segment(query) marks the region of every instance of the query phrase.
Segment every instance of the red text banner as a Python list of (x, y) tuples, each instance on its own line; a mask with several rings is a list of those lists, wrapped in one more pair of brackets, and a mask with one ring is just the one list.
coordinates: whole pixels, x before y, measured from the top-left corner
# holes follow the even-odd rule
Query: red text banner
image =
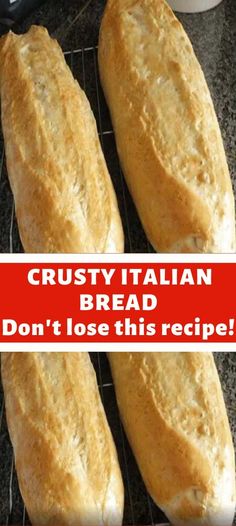
[(193, 261), (185, 262), (160, 260), (159, 256), (153, 256), (147, 261), (139, 261), (131, 256), (122, 261), (117, 258), (89, 263), (77, 255), (77, 260), (55, 262), (55, 258), (43, 261), (43, 255), (31, 262), (0, 262), (0, 343), (55, 343), (59, 342), (76, 343), (153, 343), (236, 343), (236, 322), (235, 291), (236, 261), (221, 262)]

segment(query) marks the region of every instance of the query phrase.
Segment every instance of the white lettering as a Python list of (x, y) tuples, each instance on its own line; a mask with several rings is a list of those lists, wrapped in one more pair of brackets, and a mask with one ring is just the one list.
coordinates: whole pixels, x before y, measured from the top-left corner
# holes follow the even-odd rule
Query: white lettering
[(36, 281), (35, 277), (36, 273), (37, 275), (40, 274), (40, 269), (31, 269), (28, 273), (28, 282), (32, 285), (38, 285), (40, 284), (40, 280), (38, 278)]
[(89, 294), (81, 294), (80, 297), (80, 310), (85, 310), (83, 311), (92, 310), (93, 308), (93, 296)]

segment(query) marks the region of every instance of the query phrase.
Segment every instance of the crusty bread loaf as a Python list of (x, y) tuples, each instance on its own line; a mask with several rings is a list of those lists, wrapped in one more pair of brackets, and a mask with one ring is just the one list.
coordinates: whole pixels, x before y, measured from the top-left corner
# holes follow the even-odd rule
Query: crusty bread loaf
[(235, 217), (233, 193), (220, 131), (210, 94), (204, 76), (185, 31), (164, 0), (108, 0), (100, 31), (99, 50), (99, 63), (101, 80), (111, 113), (122, 168), (148, 238), (156, 250), (164, 252), (231, 252), (235, 250)]
[(8, 427), (14, 450), (16, 468), (21, 492), (32, 523), (36, 526), (118, 526), (122, 523), (123, 505), (123, 487), (116, 452), (99, 394), (94, 371), (88, 353), (2, 353), (2, 374)]
[(233, 445), (220, 384), (213, 358), (210, 353), (169, 353), (159, 352), (115, 353), (109, 355), (118, 403), (123, 423), (147, 488), (154, 500), (175, 526), (230, 526), (234, 515), (235, 497), (235, 474)]
[(10, 32), (1, 41), (0, 66), (0, 86), (2, 117), (8, 173), (15, 201), (16, 213), (21, 239), (26, 252), (54, 252), (72, 253), (89, 252), (123, 252), (123, 234), (116, 199), (101, 148), (94, 118), (87, 98), (73, 77), (57, 42), (49, 37), (45, 28), (33, 26), (27, 34), (18, 36)]

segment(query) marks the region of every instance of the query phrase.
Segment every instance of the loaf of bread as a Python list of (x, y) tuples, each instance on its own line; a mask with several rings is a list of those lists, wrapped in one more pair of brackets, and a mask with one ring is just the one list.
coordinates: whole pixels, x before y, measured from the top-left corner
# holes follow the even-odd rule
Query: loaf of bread
[(119, 408), (126, 432), (147, 488), (155, 502), (165, 513), (174, 526), (230, 526), (233, 520), (235, 503), (235, 470), (233, 445), (221, 388), (213, 357), (210, 353), (174, 353), (156, 352), (119, 353), (115, 352), (109, 355)]
[(115, 448), (98, 391), (95, 373), (87, 353), (61, 353), (57, 352), (25, 353), (3, 353), (1, 365), (8, 427), (13, 446), (19, 485), (30, 519), (35, 526), (118, 526), (122, 523), (123, 505), (123, 487)]
[(16, 215), (23, 246), (26, 252), (44, 253), (123, 252), (123, 233), (117, 203), (100, 144), (94, 117), (85, 94), (74, 79), (57, 42), (49, 37), (45, 28), (33, 26), (27, 34), (18, 36), (11, 32), (0, 40), (0, 87), (2, 119), (8, 174), (15, 201)]
[(99, 65), (102, 84), (111, 114), (122, 168), (148, 238), (156, 250), (163, 252), (231, 252), (235, 250), (235, 217), (233, 192), (220, 131), (210, 94), (202, 71), (185, 31), (174, 15), (171, 9), (164, 0), (108, 0), (100, 31), (99, 50)]

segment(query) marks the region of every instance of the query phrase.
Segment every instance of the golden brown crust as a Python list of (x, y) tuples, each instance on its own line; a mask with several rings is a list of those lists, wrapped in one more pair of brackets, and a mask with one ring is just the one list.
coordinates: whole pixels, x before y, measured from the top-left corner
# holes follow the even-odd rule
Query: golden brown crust
[(232, 523), (235, 501), (235, 478), (233, 445), (221, 389), (213, 358), (210, 353), (142, 353), (114, 353), (109, 354), (119, 409), (126, 431), (147, 488), (154, 500), (164, 511), (173, 524), (180, 525), (228, 526)]
[(99, 48), (99, 60), (100, 76), (112, 117), (120, 160), (132, 195), (148, 237), (157, 250), (165, 252), (231, 252), (235, 250), (235, 218), (233, 193), (219, 127), (210, 95), (204, 76), (187, 35), (164, 0), (108, 0), (100, 31)]
[(87, 353), (2, 353), (2, 374), (8, 426), (14, 450), (16, 468), (21, 492), (32, 523), (39, 526), (51, 525), (72, 526), (118, 526), (122, 523), (123, 505), (123, 487), (113, 440), (108, 426), (98, 390), (95, 373)]
[(116, 199), (99, 141), (96, 125), (88, 100), (69, 70), (58, 43), (51, 39), (45, 28), (33, 26), (27, 34), (18, 36), (10, 32), (1, 43), (1, 64), (0, 69), (2, 118), (8, 173), (15, 201), (16, 213), (20, 234), (24, 248), (28, 252), (123, 252), (123, 234)]

